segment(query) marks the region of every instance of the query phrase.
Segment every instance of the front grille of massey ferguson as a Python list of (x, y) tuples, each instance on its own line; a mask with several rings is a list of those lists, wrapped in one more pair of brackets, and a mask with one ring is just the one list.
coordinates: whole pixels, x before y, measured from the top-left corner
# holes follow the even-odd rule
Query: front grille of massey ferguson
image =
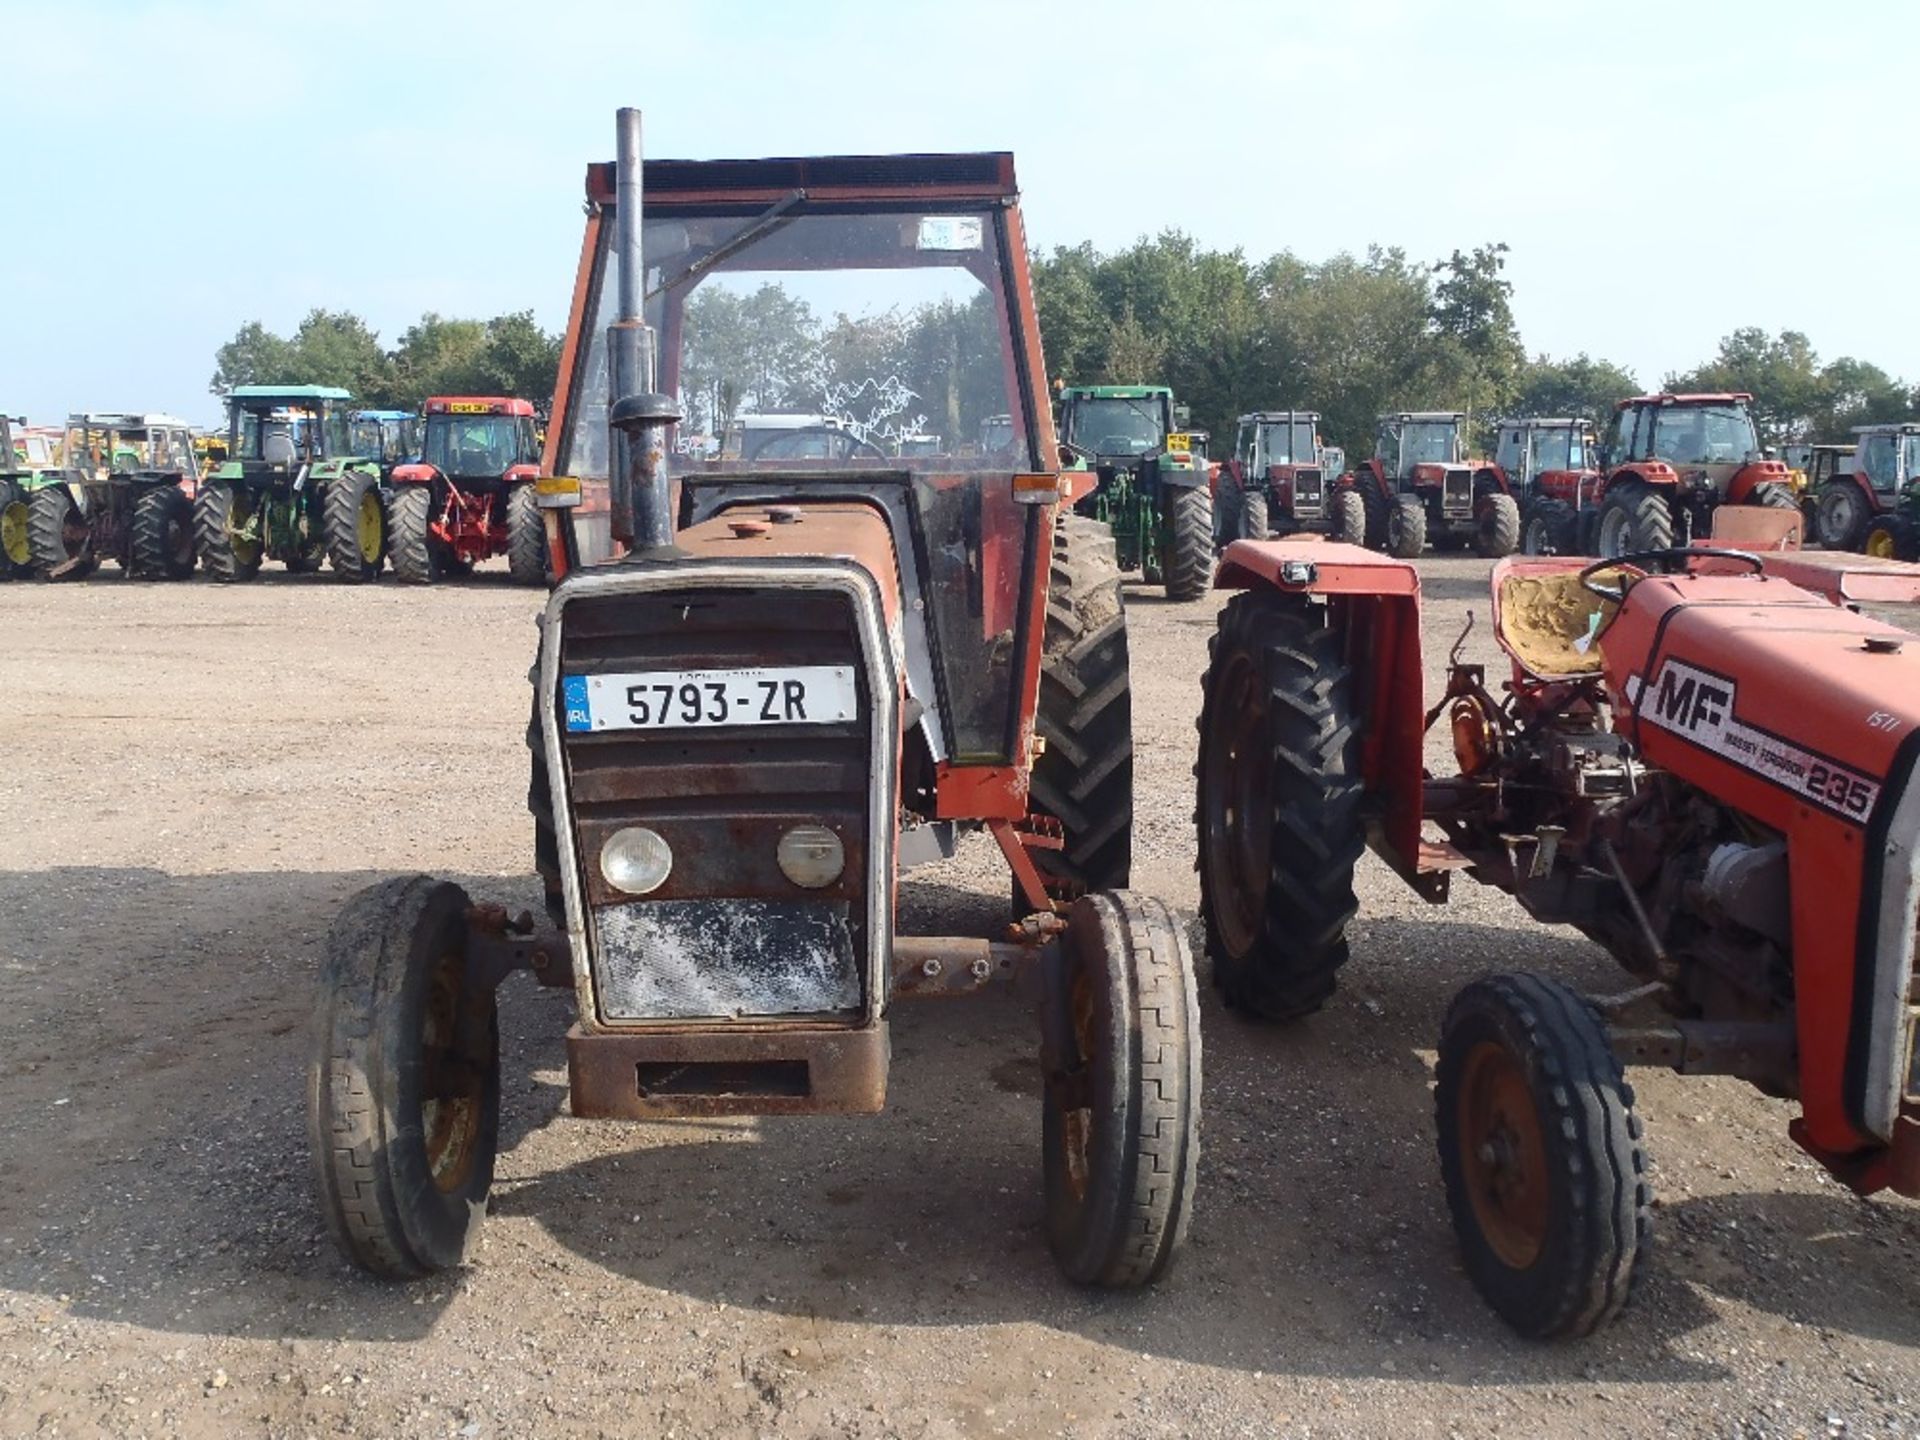
[[(843, 590), (708, 587), (630, 591), (573, 600), (562, 611), (560, 676), (852, 666), (859, 696), (856, 719), (832, 724), (673, 727), (565, 734), (563, 741), (577, 875), (598, 1020), (606, 1025), (806, 1015), (857, 1022), (866, 1010), (873, 937), (869, 909), (870, 791), (885, 779), (874, 775), (873, 705), (853, 597)], [(633, 825), (651, 828), (672, 848), (671, 870), (657, 889), (640, 898), (613, 887), (601, 871), (600, 851), (613, 834)], [(777, 859), (781, 838), (801, 825), (832, 829), (845, 850), (838, 878), (812, 889), (790, 880)]]
[(1445, 512), (1451, 515), (1470, 514), (1472, 510), (1473, 494), (1471, 473), (1464, 469), (1449, 469), (1444, 475), (1442, 487), (1442, 505)]
[(1295, 471), (1293, 489), (1295, 514), (1319, 514), (1323, 501), (1323, 473), (1317, 469), (1300, 469)]

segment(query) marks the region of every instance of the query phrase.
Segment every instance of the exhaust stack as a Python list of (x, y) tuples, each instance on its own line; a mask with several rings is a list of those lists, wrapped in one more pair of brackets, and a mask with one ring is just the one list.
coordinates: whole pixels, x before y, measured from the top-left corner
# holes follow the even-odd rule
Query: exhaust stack
[(615, 256), (617, 312), (608, 333), (610, 399), (609, 422), (610, 523), (613, 537), (635, 554), (672, 549), (673, 531), (664, 429), (681, 418), (671, 397), (658, 393), (654, 336), (644, 317), (642, 118), (639, 109), (624, 106), (616, 114)]

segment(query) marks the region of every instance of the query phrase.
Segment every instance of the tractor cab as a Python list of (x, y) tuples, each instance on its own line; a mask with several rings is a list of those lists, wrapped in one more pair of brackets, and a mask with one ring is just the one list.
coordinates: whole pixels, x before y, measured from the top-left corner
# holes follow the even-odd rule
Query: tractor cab
[(412, 412), (396, 410), (357, 410), (349, 414), (347, 424), (347, 453), (376, 460), (387, 471), (419, 456), (421, 449), (421, 418)]
[(1501, 423), (1498, 433), (1494, 461), (1517, 486), (1533, 486), (1545, 475), (1575, 473), (1592, 469), (1594, 457), (1594, 436), (1583, 421), (1567, 418), (1531, 418)]
[(427, 401), (420, 461), (453, 481), (500, 480), (523, 466), (529, 479), (540, 459), (535, 434), (535, 419), (530, 401), (503, 397), (463, 398), (435, 398)]
[(1011, 415), (1000, 414), (986, 417), (981, 423), (979, 433), (979, 451), (984, 456), (1004, 455), (1012, 448), (1014, 437), (1014, 427)]
[(1701, 394), (1661, 394), (1620, 401), (1604, 453), (1607, 469), (1633, 462), (1661, 462), (1678, 472), (1681, 490), (1724, 498), (1734, 477), (1749, 466), (1769, 465), (1783, 481), (1788, 473), (1784, 464), (1769, 461), (1760, 442), (1750, 410), (1751, 395), (1744, 393)]
[(1852, 469), (1880, 496), (1893, 496), (1904, 490), (1909, 483), (1920, 477), (1920, 423), (1901, 423), (1853, 427), (1856, 438)]
[[(244, 478), (250, 482), (287, 483), (297, 476), (303, 466), (356, 455), (354, 432), (340, 404), (350, 399), (350, 392), (334, 386), (236, 386), (228, 395), (229, 415), (228, 459), (217, 473), (224, 478)], [(357, 438), (368, 444), (378, 438), (363, 427)], [(379, 452), (369, 450), (364, 458), (371, 458)]]
[(164, 414), (77, 413), (69, 417), (63, 449), (71, 469), (78, 470), (84, 483), (104, 483), (114, 480), (165, 479), (174, 481), (198, 475), (198, 464), (193, 449), (191, 428), (187, 422)]
[(1089, 458), (1098, 469), (1162, 454), (1175, 423), (1171, 391), (1164, 387), (1087, 386), (1063, 389), (1059, 404), (1059, 439)]
[(1318, 429), (1320, 417), (1317, 412), (1277, 411), (1253, 413), (1239, 417), (1235, 456), (1251, 474), (1266, 475), (1275, 467), (1318, 466), (1321, 462)]
[(1462, 429), (1466, 416), (1461, 412), (1419, 412), (1382, 417), (1376, 436), (1376, 456), (1391, 477), (1406, 482), (1415, 481), (1418, 467), (1425, 465), (1456, 466), (1466, 462)]

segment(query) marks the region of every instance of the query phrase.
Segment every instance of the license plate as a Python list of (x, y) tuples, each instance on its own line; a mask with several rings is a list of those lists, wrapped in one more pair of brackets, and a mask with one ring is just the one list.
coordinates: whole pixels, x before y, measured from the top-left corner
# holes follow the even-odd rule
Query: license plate
[(854, 667), (847, 666), (804, 666), (751, 669), (669, 671), (570, 676), (563, 681), (566, 729), (570, 733), (614, 730), (839, 723), (858, 717)]

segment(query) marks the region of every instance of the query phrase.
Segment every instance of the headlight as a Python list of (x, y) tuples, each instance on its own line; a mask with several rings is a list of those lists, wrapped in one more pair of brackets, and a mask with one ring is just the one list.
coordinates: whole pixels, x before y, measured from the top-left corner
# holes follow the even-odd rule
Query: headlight
[(844, 847), (838, 835), (830, 829), (817, 825), (802, 825), (786, 832), (778, 842), (776, 856), (780, 869), (795, 885), (811, 889), (822, 888), (834, 882), (841, 875), (845, 861)]
[(669, 876), (672, 866), (672, 852), (664, 838), (653, 830), (645, 827), (628, 827), (615, 832), (601, 848), (599, 860), (601, 871), (608, 884), (626, 893), (644, 895), (656, 890)]

